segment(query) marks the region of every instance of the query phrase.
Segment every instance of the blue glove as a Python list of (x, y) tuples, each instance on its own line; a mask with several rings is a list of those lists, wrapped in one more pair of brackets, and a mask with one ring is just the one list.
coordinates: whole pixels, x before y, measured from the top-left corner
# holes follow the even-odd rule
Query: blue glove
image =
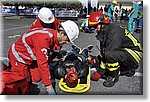
[(53, 88), (51, 91), (48, 91), (48, 95), (56, 95), (55, 91), (54, 90)]
[(52, 85), (50, 85), (46, 87), (47, 89), (48, 95), (56, 95), (55, 91), (54, 90)]

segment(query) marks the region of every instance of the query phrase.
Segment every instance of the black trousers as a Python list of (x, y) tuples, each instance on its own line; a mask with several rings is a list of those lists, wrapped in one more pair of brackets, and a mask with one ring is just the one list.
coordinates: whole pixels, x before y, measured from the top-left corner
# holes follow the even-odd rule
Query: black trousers
[(108, 51), (105, 53), (104, 54), (102, 58), (103, 62), (109, 63), (113, 63), (118, 62), (120, 66), (120, 70), (123, 71), (127, 71), (132, 69), (133, 68), (138, 68), (138, 64), (134, 58), (133, 59), (132, 55), (130, 55), (127, 51), (123, 50), (119, 50), (121, 51)]

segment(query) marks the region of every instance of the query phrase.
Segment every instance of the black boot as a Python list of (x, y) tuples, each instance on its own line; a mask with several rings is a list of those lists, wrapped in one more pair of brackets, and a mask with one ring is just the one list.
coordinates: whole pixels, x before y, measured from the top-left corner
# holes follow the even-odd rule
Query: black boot
[(135, 72), (136, 69), (132, 68), (130, 71), (125, 74), (125, 76), (130, 77), (134, 76)]
[(104, 86), (107, 87), (111, 87), (115, 85), (115, 82), (116, 84), (119, 80), (120, 72), (120, 68), (118, 68), (112, 71), (110, 71), (111, 68), (109, 68), (109, 73), (108, 77), (106, 79), (103, 83)]
[(129, 70), (125, 75), (125, 76), (130, 77), (134, 76), (134, 75), (136, 71), (136, 68), (137, 70), (139, 66), (138, 65), (134, 65), (132, 68), (132, 69)]
[(107, 87), (111, 87), (115, 85), (115, 82), (116, 84), (119, 80), (119, 76), (118, 76), (114, 78), (110, 76), (107, 77), (107, 78), (103, 83), (104, 86)]

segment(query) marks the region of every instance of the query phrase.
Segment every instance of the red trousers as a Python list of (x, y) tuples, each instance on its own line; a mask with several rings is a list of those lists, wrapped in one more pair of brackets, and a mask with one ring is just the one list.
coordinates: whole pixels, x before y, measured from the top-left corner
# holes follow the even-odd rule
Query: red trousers
[(22, 94), (26, 95), (29, 94), (29, 83), (27, 79), (22, 77), (17, 74), (12, 72), (3, 71), (1, 72), (2, 78), (0, 85), (1, 83), (1, 89), (2, 87), (1, 91), (2, 93), (0, 94), (7, 95), (19, 95), (17, 94), (24, 95)]
[(2, 79), (3, 85), (4, 89), (3, 87), (3, 93), (1, 94), (10, 94), (8, 95), (15, 94), (29, 94), (29, 84), (31, 81), (32, 80), (33, 82), (37, 82), (41, 80), (39, 69), (38, 69), (36, 61), (32, 61), (34, 62), (30, 65), (25, 64), (18, 62), (14, 55), (13, 54), (11, 50), (9, 52), (9, 59), (12, 66), (11, 69), (11, 71), (3, 71), (1, 72), (3, 77)]
[(25, 64), (18, 62), (14, 55), (13, 54), (10, 48), (9, 55), (9, 59), (12, 66), (11, 70), (13, 70), (11, 71), (19, 74), (17, 75), (24, 77), (24, 78), (28, 78), (29, 81), (30, 79), (34, 82), (37, 82), (41, 80), (41, 76), (38, 68), (37, 63), (36, 61), (32, 61), (30, 65)]

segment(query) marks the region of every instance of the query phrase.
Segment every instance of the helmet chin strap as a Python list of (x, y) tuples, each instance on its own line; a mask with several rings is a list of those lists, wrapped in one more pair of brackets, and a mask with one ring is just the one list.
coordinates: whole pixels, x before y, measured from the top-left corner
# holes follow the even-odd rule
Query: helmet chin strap
[(106, 34), (102, 32), (104, 32), (104, 25), (101, 26), (103, 27), (99, 28), (101, 29), (97, 31), (97, 36), (100, 35), (104, 35)]
[(99, 23), (100, 27), (97, 31), (97, 33), (103, 32), (102, 31), (104, 26), (101, 22), (100, 25)]

